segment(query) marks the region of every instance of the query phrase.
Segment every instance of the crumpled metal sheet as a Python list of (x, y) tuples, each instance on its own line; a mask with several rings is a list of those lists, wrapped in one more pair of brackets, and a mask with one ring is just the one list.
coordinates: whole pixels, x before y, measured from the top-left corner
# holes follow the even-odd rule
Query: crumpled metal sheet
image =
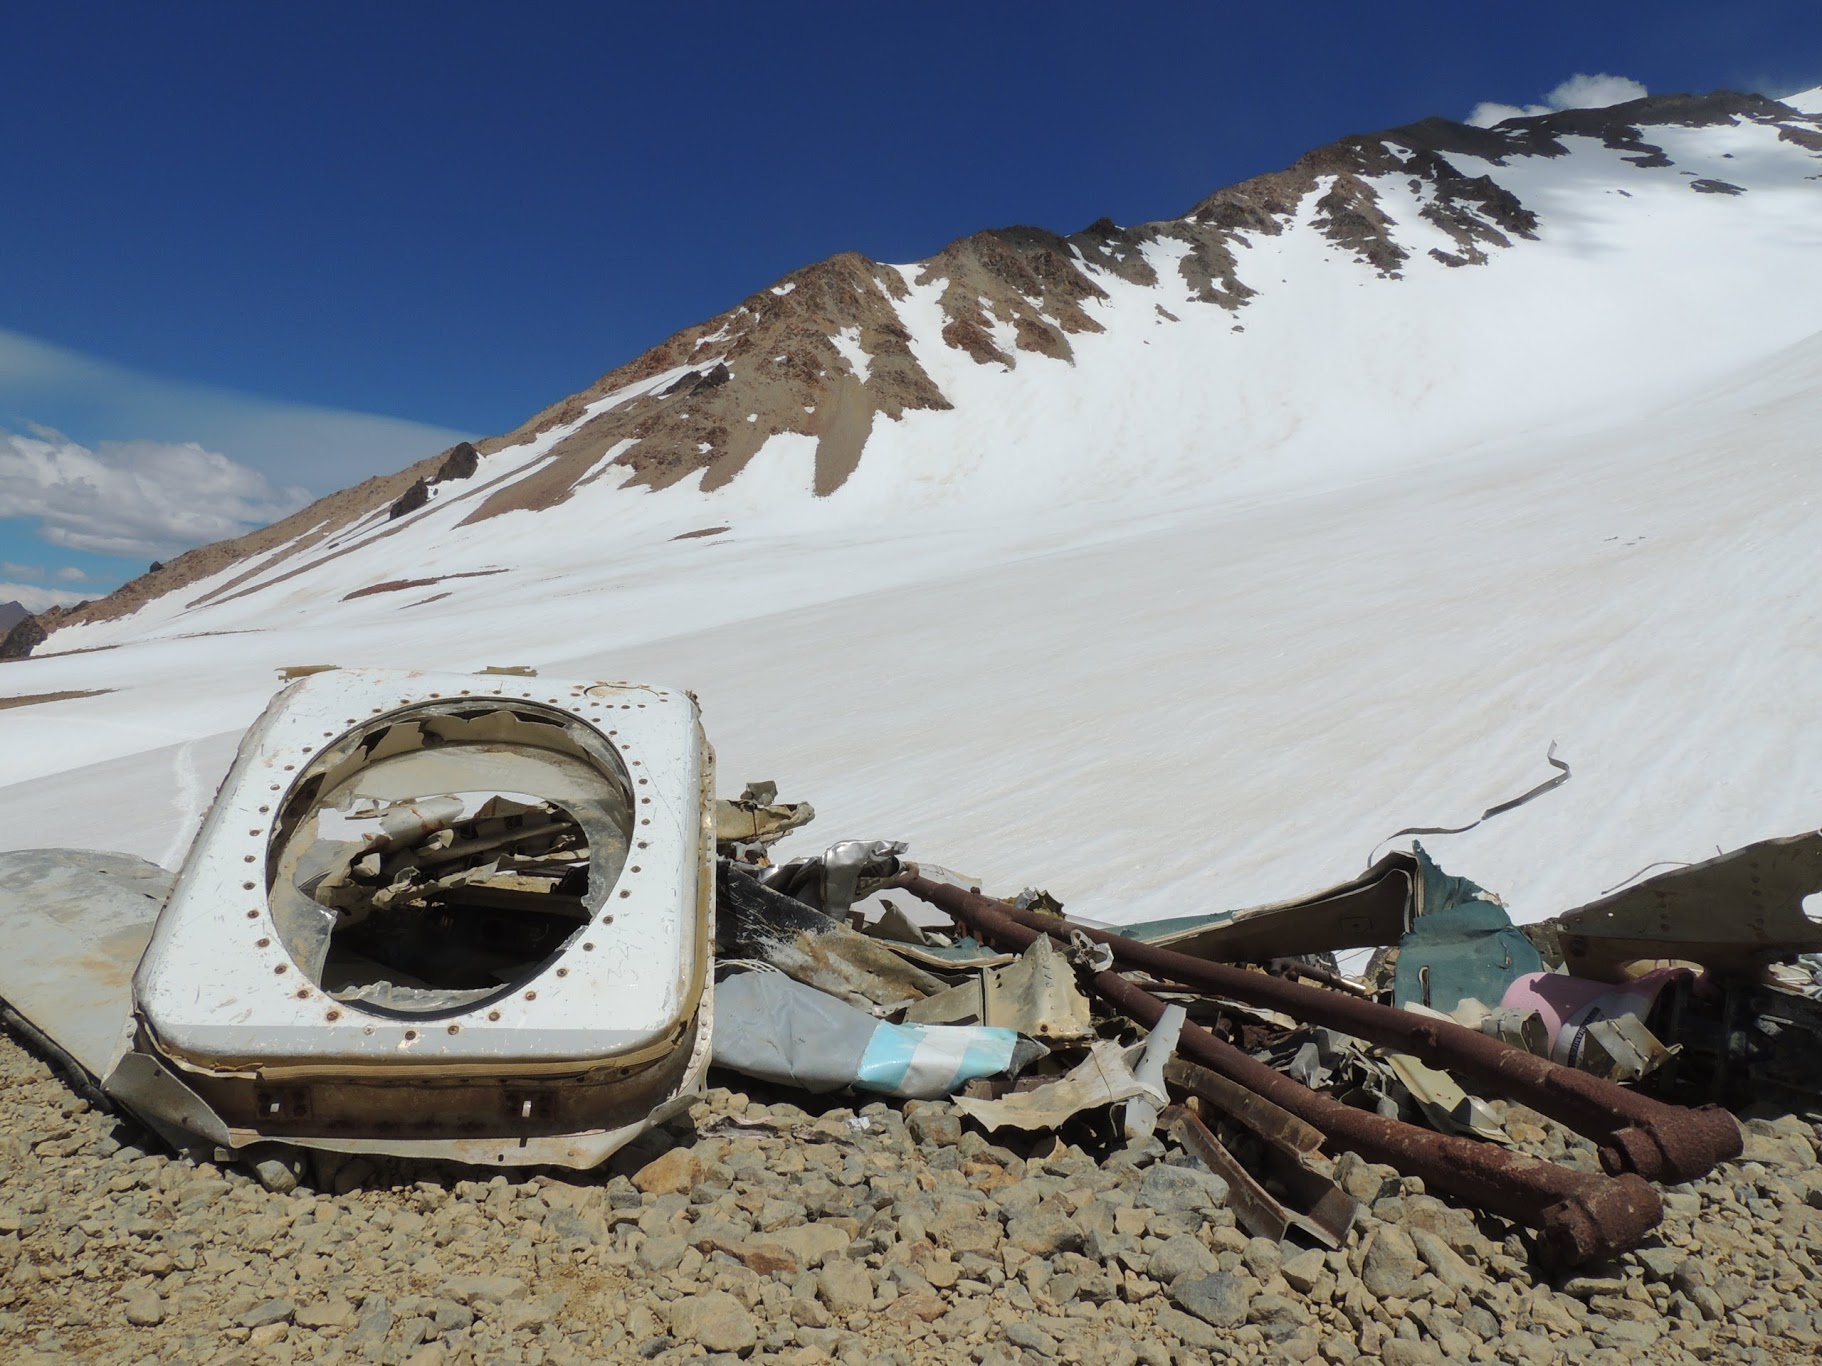
[(1509, 1136), (1484, 1101), (1467, 1093), (1446, 1073), (1428, 1066), (1409, 1054), (1386, 1050), (1382, 1059), (1392, 1076), (1432, 1127), (1440, 1132), (1471, 1135), (1487, 1141), (1505, 1144), (1510, 1142)]
[(804, 902), (763, 885), (744, 866), (722, 861), (718, 864), (717, 936), (721, 958), (761, 962), (777, 968), (796, 980), (867, 1010), (896, 1007), (946, 990), (950, 984), (912, 964), (881, 941), (859, 933)]
[(1542, 1020), (1549, 1055), (1554, 1061), (1617, 1081), (1637, 1081), (1662, 1066), (1674, 1055), (1644, 1024), (1662, 992), (1678, 978), (1689, 976), (1687, 969), (1661, 969), (1619, 985), (1557, 973), (1532, 973), (1514, 981), (1502, 1003), (1507, 1008), (1533, 1010)]
[(726, 977), (717, 988), (717, 1018), (712, 1057), (715, 1064), (746, 1075), (818, 1093), (849, 1087), (905, 1098), (935, 1099), (947, 1096), (970, 1080), (1012, 1072), (1043, 1050), (1020, 1040), (1014, 1031), (976, 1026), (902, 1026), (879, 1021), (841, 1000), (773, 971), (748, 971)]
[(1216, 962), (1260, 961), (1359, 947), (1376, 947), (1395, 943), (1412, 922), (1418, 867), (1413, 855), (1397, 850), (1384, 856), (1357, 878), (1313, 895), (1248, 909), (1170, 919), (1119, 927), (1124, 936)]
[(738, 799), (716, 799), (713, 808), (715, 839), (718, 845), (731, 844), (766, 846), (776, 842), (792, 831), (808, 824), (816, 814), (809, 802), (783, 803), (777, 802), (777, 786), (774, 781), (748, 783)]
[(820, 856), (752, 870), (749, 875), (762, 884), (816, 908), (832, 918), (844, 918), (856, 900), (900, 871), (899, 855), (908, 847), (903, 842), (847, 840), (832, 845)]
[(1078, 1114), (1125, 1101), (1130, 1106), (1124, 1127), (1129, 1139), (1150, 1134), (1160, 1111), (1170, 1103), (1164, 1080), (1164, 1066), (1173, 1053), (1186, 1013), (1182, 1006), (1170, 1006), (1144, 1041), (1127, 1047), (1108, 1040), (1096, 1040), (1085, 1059), (1058, 1080), (993, 1100), (957, 1097), (953, 1104), (991, 1131), (1003, 1127), (1042, 1131), (1054, 1130)]
[(1568, 969), (1576, 976), (1619, 981), (1630, 963), (1695, 962), (1726, 978), (1754, 978), (1765, 966), (1822, 950), (1822, 922), (1805, 914), (1803, 899), (1822, 891), (1822, 831), (1754, 843), (1697, 864), (1665, 872), (1564, 914), (1556, 920)]
[(1078, 985), (1073, 968), (1048, 937), (1039, 938), (1010, 966), (983, 972), (974, 979), (913, 1004), (904, 1017), (908, 1023), (975, 1023), (1012, 1029), (1018, 1033), (1050, 1043), (1073, 1042), (1093, 1037), (1094, 1030), (1089, 1001)]
[(1416, 1002), (1448, 1014), (1468, 999), (1495, 1006), (1515, 978), (1544, 967), (1538, 949), (1512, 923), (1509, 914), (1484, 889), (1467, 879), (1444, 874), (1418, 843), (1414, 847), (1419, 883), (1416, 915), (1409, 930), (1401, 937), (1393, 978), (1394, 1002), (1402, 1007)]

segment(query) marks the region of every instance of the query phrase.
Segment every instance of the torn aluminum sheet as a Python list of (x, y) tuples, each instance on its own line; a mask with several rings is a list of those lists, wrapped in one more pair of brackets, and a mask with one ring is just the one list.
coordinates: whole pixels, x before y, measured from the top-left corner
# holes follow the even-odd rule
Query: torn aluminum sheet
[(1660, 969), (1619, 986), (1558, 973), (1531, 973), (1514, 981), (1501, 1003), (1504, 1008), (1533, 1011), (1542, 1019), (1549, 1055), (1555, 1061), (1616, 1081), (1638, 1081), (1667, 1063), (1673, 1054), (1645, 1024), (1663, 991), (1678, 979), (1692, 976), (1686, 969)]
[(1413, 855), (1399, 851), (1387, 854), (1357, 878), (1314, 895), (1253, 908), (1122, 926), (1119, 931), (1127, 937), (1206, 959), (1229, 962), (1260, 961), (1352, 948), (1375, 947), (1396, 943), (1421, 911), (1418, 866)]
[(1665, 872), (1566, 913), (1554, 920), (1570, 974), (1614, 982), (1631, 975), (1629, 965), (1697, 963), (1719, 976), (1737, 979), (1755, 979), (1766, 966), (1822, 950), (1822, 921), (1805, 911), (1805, 900), (1822, 892), (1822, 831), (1754, 843), (1697, 864)]
[[(910, 962), (942, 972), (960, 972), (1005, 966), (1015, 961), (1016, 955), (992, 948), (965, 934), (958, 935), (950, 918), (920, 900), (902, 895), (891, 882), (854, 899), (849, 909), (849, 921), (864, 934), (877, 939)], [(974, 885), (975, 881), (964, 874), (930, 864), (920, 864), (926, 876), (937, 875), (959, 884)]]
[(974, 1023), (1007, 1028), (1051, 1044), (1080, 1041), (1095, 1035), (1089, 1002), (1076, 981), (1075, 970), (1047, 936), (1036, 940), (1010, 967), (983, 972), (972, 980), (914, 1003), (903, 1018), (909, 1023)]
[[(82, 1054), (109, 1095), (172, 1139), (243, 1150), (268, 1141), (342, 1151), (442, 1157), (477, 1163), (591, 1166), (699, 1093), (708, 1063), (712, 760), (690, 698), (677, 691), (631, 685), (382, 671), (317, 672), (286, 688), (250, 730), (151, 932), (127, 1001), (103, 999), (81, 1029), (45, 1029), (57, 1047)], [(70, 945), (130, 928), (87, 906), (65, 926), (40, 918), (31, 932)], [(71, 966), (72, 992), (119, 972), (123, 956)], [(105, 1028), (122, 1041), (99, 1066), (91, 1041)], [(0, 966), (0, 997), (20, 994), (13, 970)], [(313, 895), (332, 877), (338, 890), (329, 904)]]
[(878, 1021), (855, 1007), (773, 970), (754, 970), (727, 976), (718, 987), (713, 1063), (745, 1075), (818, 1093), (850, 1087), (904, 1098), (935, 1099), (946, 1097), (970, 1080), (1014, 1073), (1044, 1051), (1008, 1030), (975, 1026), (902, 1026)]
[(1382, 1060), (1399, 1086), (1432, 1128), (1444, 1133), (1463, 1134), (1502, 1144), (1510, 1143), (1509, 1136), (1484, 1101), (1467, 1093), (1446, 1073), (1430, 1067), (1408, 1054), (1389, 1050), (1382, 1053)]
[(1418, 843), (1413, 845), (1418, 881), (1417, 912), (1408, 931), (1401, 938), (1393, 978), (1394, 1003), (1403, 1006), (1416, 1002), (1448, 1014), (1466, 1001), (1475, 1000), (1489, 1007), (1497, 1004), (1514, 978), (1541, 970), (1543, 964), (1537, 948), (1512, 923), (1507, 911), (1487, 891), (1468, 879), (1444, 874)]
[(1102, 1039), (1089, 1046), (1088, 1056), (1058, 1080), (996, 1099), (955, 1098), (954, 1105), (991, 1131), (1003, 1127), (1042, 1131), (1054, 1130), (1077, 1114), (1124, 1102), (1129, 1106), (1123, 1127), (1129, 1140), (1150, 1134), (1159, 1112), (1170, 1103), (1163, 1076), (1186, 1015), (1182, 1006), (1170, 1006), (1146, 1039), (1130, 1047)]
[(801, 901), (836, 919), (845, 918), (854, 903), (900, 872), (899, 855), (907, 849), (903, 842), (846, 840), (830, 846), (822, 855), (751, 871), (753, 879), (767, 887)]
[(714, 836), (718, 845), (769, 846), (814, 819), (814, 809), (808, 802), (778, 803), (776, 782), (765, 781), (748, 784), (738, 799), (717, 799), (714, 804)]
[(1484, 1103), (1467, 1095), (1447, 1074), (1428, 1066), (1416, 1058), (1396, 1050), (1372, 1048), (1350, 1036), (1329, 1028), (1311, 1025), (1261, 1051), (1257, 1056), (1274, 1061), (1289, 1076), (1312, 1089), (1331, 1089), (1339, 1098), (1390, 1118), (1400, 1118), (1410, 1109), (1421, 1115), (1428, 1126), (1442, 1133), (1465, 1134), (1501, 1143), (1507, 1137)]
[(717, 939), (722, 959), (767, 963), (803, 983), (868, 1011), (892, 1009), (948, 989), (949, 984), (907, 961), (880, 940), (862, 934), (805, 903), (759, 882), (745, 866), (721, 860), (718, 865)]

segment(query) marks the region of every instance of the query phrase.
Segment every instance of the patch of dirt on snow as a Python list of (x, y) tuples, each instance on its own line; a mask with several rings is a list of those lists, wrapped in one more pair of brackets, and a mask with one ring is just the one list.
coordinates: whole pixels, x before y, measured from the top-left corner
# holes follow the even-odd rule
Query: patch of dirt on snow
[(105, 695), (117, 691), (114, 689), (96, 689), (92, 690), (74, 690), (10, 697), (0, 697), (0, 710)]
[(450, 580), (483, 577), (509, 572), (505, 568), (454, 573), (433, 577), (393, 580), (371, 585), (354, 590), (344, 595), (341, 601), (349, 601), (371, 596), (433, 585)]

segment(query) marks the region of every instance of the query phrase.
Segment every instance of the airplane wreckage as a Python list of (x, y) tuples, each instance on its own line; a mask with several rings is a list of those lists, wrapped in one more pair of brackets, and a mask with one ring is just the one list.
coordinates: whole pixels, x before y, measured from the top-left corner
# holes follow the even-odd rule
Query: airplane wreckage
[[(818, 857), (774, 864), (767, 848), (814, 815), (761, 783), (731, 802), (713, 798), (713, 758), (690, 693), (656, 686), (542, 679), (522, 669), (473, 675), (301, 669), (249, 731), (178, 873), (126, 855), (61, 849), (0, 853), (0, 908), (10, 947), (0, 966), (0, 1018), (72, 1080), (182, 1151), (243, 1157), (266, 1181), (295, 1180), (305, 1150), (588, 1169), (694, 1102), (712, 1065), (781, 1086), (951, 1100), (984, 1130), (1045, 1131), (1087, 1125), (1118, 1142), (1166, 1128), (1190, 1157), (1223, 1177), (1243, 1226), (1339, 1247), (1355, 1209), (1314, 1155), (1352, 1151), (1535, 1230), (1542, 1255), (1570, 1266), (1636, 1246), (1662, 1218), (1655, 1182), (1686, 1182), (1741, 1154), (1743, 1133), (1725, 1104), (1770, 1097), (1812, 1111), (1822, 1086), (1822, 929), (1802, 907), (1822, 886), (1822, 833), (1771, 840), (1643, 880), (1542, 925), (1516, 928), (1492, 893), (1440, 871), (1420, 846), (1384, 856), (1352, 882), (1294, 902), (1114, 929), (1065, 918), (1046, 892), (994, 901), (969, 882), (904, 860), (902, 844), (845, 840)], [(1595, 1141), (1601, 1172), (1519, 1153), (1476, 1092), (1528, 1106)], [(1334, 953), (1376, 949), (1363, 979), (1340, 975)]]

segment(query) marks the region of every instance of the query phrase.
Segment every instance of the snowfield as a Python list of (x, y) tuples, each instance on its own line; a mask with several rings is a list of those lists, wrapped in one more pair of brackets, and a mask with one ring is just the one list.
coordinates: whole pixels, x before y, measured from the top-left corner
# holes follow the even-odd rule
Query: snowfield
[[(59, 631), (46, 656), (0, 669), (5, 697), (108, 688), (106, 695), (0, 710), (0, 846), (91, 845), (177, 862), (244, 729), (278, 687), (277, 667), (320, 663), (452, 669), (523, 663), (552, 676), (663, 681), (697, 692), (727, 794), (764, 776), (820, 811), (787, 854), (850, 837), (893, 838), (1004, 893), (1042, 884), (1082, 915), (1122, 922), (1285, 899), (1353, 875), (1400, 826), (1454, 826), (1547, 778), (1550, 743), (1574, 772), (1567, 784), (1466, 834), (1424, 838), (1441, 864), (1500, 891), (1521, 921), (1555, 915), (1661, 860), (1686, 859), (1822, 823), (1822, 769), (1803, 737), (1822, 706), (1822, 524), (1815, 505), (1822, 388), (1822, 157), (1759, 126), (1647, 129), (1674, 165), (1641, 169), (1589, 138), (1567, 158), (1455, 163), (1492, 176), (1541, 217), (1540, 237), (1453, 270), (1425, 254), (1446, 245), (1400, 177), (1375, 185), (1411, 256), (1399, 279), (1380, 278), (1313, 229), (1313, 194), (1289, 231), (1249, 241), (1240, 273), (1260, 294), (1235, 314), (1192, 300), (1162, 249), (1156, 289), (1101, 277), (1109, 298), (1086, 305), (1107, 331), (1074, 336), (1074, 364), (1020, 352), (1016, 369), (979, 365), (940, 339), (939, 281), (916, 283), (899, 309), (915, 354), (956, 408), (877, 424), (855, 476), (826, 500), (809, 497), (814, 439), (779, 436), (724, 490), (631, 491), (598, 478), (561, 506), (457, 526), (491, 487), (534, 470), (563, 430), (494, 456), (410, 517), (353, 531), (347, 552), (290, 579), (278, 564), (210, 606), (202, 583), (120, 620)], [(412, 578), (442, 582), (346, 599), (355, 590)], [(1691, 192), (1693, 178), (1723, 179), (1743, 194)], [(862, 375), (868, 360), (853, 332), (841, 351)]]

